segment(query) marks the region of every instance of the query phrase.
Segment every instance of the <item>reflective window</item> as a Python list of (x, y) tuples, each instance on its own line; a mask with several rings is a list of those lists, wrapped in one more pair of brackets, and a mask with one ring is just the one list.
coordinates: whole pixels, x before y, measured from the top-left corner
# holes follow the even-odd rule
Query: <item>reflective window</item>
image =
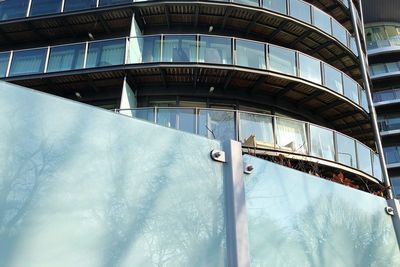
[(355, 55), (358, 56), (359, 56), (358, 51), (358, 50), (355, 38), (354, 37), (350, 37), (350, 48)]
[(210, 110), (199, 110), (198, 127), (198, 134), (205, 136), (211, 139), (215, 139), (224, 141), (225, 140), (236, 139), (235, 134), (234, 111)]
[(387, 164), (391, 164), (400, 163), (400, 147), (392, 146), (394, 147), (384, 147), (384, 150), (386, 162)]
[(342, 77), (342, 73), (336, 69), (326, 64), (324, 64), (324, 78), (325, 86), (341, 94), (343, 94), (343, 88)]
[(52, 47), (50, 51), (48, 66), (47, 71), (50, 72), (70, 70), (79, 69), (83, 68), (84, 55), (85, 51), (85, 43), (80, 43), (82, 44), (78, 44), (62, 46)]
[(339, 41), (347, 46), (347, 30), (340, 24), (335, 20), (332, 20), (332, 32), (333, 36), (339, 40)]
[(287, 14), (287, 6), (286, 1), (280, 0), (264, 0), (263, 3), (264, 8), (272, 10), (283, 14)]
[(262, 69), (266, 69), (265, 58), (265, 45), (261, 43), (237, 39), (236, 43), (237, 65), (253, 68)]
[(374, 102), (390, 101), (393, 100), (400, 99), (400, 90), (398, 89), (394, 89), (392, 90), (388, 90), (376, 92), (373, 94), (374, 100)]
[(357, 146), (358, 164), (358, 168), (363, 171), (371, 175), (372, 175), (372, 170), (371, 153), (370, 149), (361, 143), (357, 143), (356, 146)]
[(375, 64), (370, 66), (370, 71), (372, 75), (376, 75), (385, 74), (387, 71), (385, 65), (386, 64)]
[(290, 15), (298, 19), (307, 23), (311, 23), (311, 10), (310, 5), (302, 1), (298, 0), (290, 0)]
[(17, 18), (22, 18), (26, 16), (28, 5), (29, 0), (6, 0), (4, 1), (0, 1), (0, 20), (9, 20)]
[(95, 8), (96, 6), (97, 1), (95, 0), (65, 0), (64, 9), (65, 12), (69, 11), (82, 10), (86, 9)]
[(25, 75), (32, 74), (43, 73), (44, 69), (45, 62), (47, 50), (47, 48), (40, 48), (40, 49), (17, 51), (14, 52), (10, 71), (10, 76)]
[(276, 118), (276, 131), (277, 143), (279, 150), (285, 150), (305, 154), (307, 151), (308, 144), (307, 146), (306, 129), (306, 124), (302, 122), (295, 121), (293, 120), (280, 118)]
[(125, 45), (125, 39), (115, 39), (117, 40), (102, 41), (89, 43), (87, 61), (86, 68), (97, 67), (115, 65), (119, 65), (124, 63)]
[(134, 1), (132, 0), (100, 0), (99, 5), (100, 6), (104, 6), (117, 5), (122, 4), (131, 3)]
[(296, 76), (296, 55), (294, 51), (287, 49), (270, 45), (269, 44), (268, 63), (269, 63), (268, 68), (270, 70), (286, 74), (294, 76)]
[(372, 161), (373, 159), (373, 171), (374, 177), (381, 181), (383, 181), (383, 177), (382, 170), (380, 162), (379, 155), (377, 154), (373, 154)]
[(197, 62), (197, 54), (196, 35), (185, 35), (181, 36), (177, 35), (173, 35), (169, 36), (164, 36), (163, 47), (163, 55), (162, 62)]
[[(232, 39), (224, 37), (204, 36), (200, 36), (199, 43), (200, 48), (199, 49), (199, 62), (211, 63), (216, 64), (232, 64)], [(194, 46), (191, 50), (193, 50), (193, 54), (195, 55), (196, 50)]]
[(5, 53), (0, 53), (0, 78), (2, 78), (6, 76), (7, 69), (9, 60), (10, 52), (3, 52)]
[(364, 109), (365, 110), (368, 112), (369, 112), (369, 110), (367, 98), (365, 90), (360, 90), (360, 102), (361, 102), (360, 104)]
[(378, 117), (379, 122), (380, 126), (380, 129), (384, 131), (399, 130), (400, 128), (400, 113), (392, 113), (389, 115), (385, 115), (382, 117)]
[(138, 37), (130, 38), (129, 40), (128, 63), (143, 63), (160, 62), (161, 50), (161, 36), (146, 36), (144, 37)]
[(310, 125), (311, 148), (311, 155), (314, 156), (328, 160), (334, 161), (335, 159), (335, 153), (334, 142), (333, 131), (323, 128), (312, 125)]
[(155, 115), (154, 108), (138, 108), (133, 111), (133, 116), (137, 118), (151, 122), (155, 122)]
[(357, 168), (356, 148), (355, 141), (355, 140), (348, 137), (339, 133), (336, 133), (337, 151), (337, 160), (338, 162), (351, 167)]
[(332, 34), (331, 23), (331, 17), (322, 11), (316, 8), (313, 8), (313, 16), (314, 14), (313, 20), (313, 24), (319, 28), (320, 29), (329, 34)]
[(259, 1), (257, 0), (234, 0), (233, 2), (242, 4), (246, 5), (255, 6), (259, 6)]
[(31, 8), (30, 12), (30, 16), (44, 15), (48, 14), (61, 12), (61, 7), (62, 1), (60, 0), (32, 0)]
[(299, 53), (299, 76), (304, 79), (310, 81), (320, 84), (322, 83), (321, 80), (321, 68), (320, 61), (303, 54)]
[(253, 146), (268, 148), (274, 148), (273, 124), (271, 116), (251, 113), (244, 112), (240, 112), (240, 126), (239, 124), (240, 141), (250, 147), (255, 147)]
[(358, 87), (356, 82), (346, 75), (343, 75), (343, 79), (344, 95), (351, 100), (356, 103), (359, 104)]
[(186, 132), (195, 133), (195, 121), (196, 123), (195, 114), (195, 110), (189, 108), (185, 109), (181, 108), (158, 108), (157, 111), (157, 124), (177, 129), (181, 130)]
[(395, 177), (391, 177), (392, 186), (393, 186), (394, 193), (398, 198), (400, 195), (400, 176), (393, 176)]

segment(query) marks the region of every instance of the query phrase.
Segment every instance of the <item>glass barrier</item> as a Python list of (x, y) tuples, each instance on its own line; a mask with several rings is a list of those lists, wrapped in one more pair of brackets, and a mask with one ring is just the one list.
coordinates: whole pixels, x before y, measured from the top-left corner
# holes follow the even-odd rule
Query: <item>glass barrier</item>
[(45, 62), (46, 58), (47, 48), (40, 48), (38, 49), (28, 50), (16, 51), (14, 52), (11, 64), (10, 73), (11, 76), (27, 75), (32, 74), (36, 74), (43, 73), (44, 71)]
[[(201, 62), (217, 64), (232, 64), (232, 38), (223, 37), (205, 36), (199, 35), (199, 57), (198, 62)], [(194, 54), (195, 56), (195, 49), (196, 45), (194, 40), (193, 48)], [(165, 50), (164, 48), (163, 54)]]
[(129, 38), (128, 61), (129, 64), (146, 63), (161, 62), (161, 36), (147, 36), (145, 37), (139, 37)]
[(32, 0), (32, 2), (30, 12), (30, 16), (46, 15), (48, 14), (57, 13), (61, 12), (62, 1), (60, 0)]
[(391, 90), (386, 90), (382, 91), (374, 92), (373, 96), (374, 100), (374, 102), (378, 103), (381, 102), (386, 101), (399, 100), (400, 98), (400, 89), (389, 89)]
[(400, 25), (396, 24), (389, 25), (379, 25), (365, 28), (366, 35), (367, 49), (369, 50), (379, 48), (400, 46)]
[(64, 6), (64, 10), (65, 12), (72, 11), (82, 10), (96, 8), (97, 2), (97, 0), (65, 0)]
[(336, 69), (326, 64), (323, 64), (324, 72), (324, 85), (327, 87), (340, 94), (343, 94), (343, 88), (342, 73)]
[(309, 81), (311, 81), (318, 84), (322, 84), (321, 69), (321, 62), (318, 60), (304, 54), (300, 53), (299, 54), (299, 77)]
[(196, 35), (166, 35), (163, 39), (163, 51), (162, 62), (196, 62), (197, 58), (197, 54)]
[(88, 68), (115, 65), (119, 65), (124, 64), (126, 39), (116, 39), (112, 40), (93, 42), (89, 43), (87, 59), (86, 67)]
[(10, 54), (10, 52), (3, 52), (5, 53), (0, 53), (0, 78), (6, 77), (7, 68), (9, 60)]
[(378, 121), (379, 127), (381, 131), (385, 131), (400, 130), (400, 114), (396, 113), (391, 113), (393, 114), (382, 116), (383, 117), (378, 117)]
[(360, 104), (364, 109), (365, 110), (368, 112), (369, 112), (369, 110), (367, 98), (366, 93), (363, 89), (359, 89), (360, 93)]
[(396, 197), (400, 197), (400, 176), (392, 176), (391, 179), (394, 192), (395, 193)]
[(331, 35), (332, 35), (332, 33), (331, 18), (325, 13), (319, 9), (318, 9), (314, 7), (312, 8), (313, 14), (313, 25), (314, 25), (325, 32)]
[(268, 54), (268, 64), (269, 62), (268, 68), (269, 70), (290, 75), (295, 76), (297, 75), (296, 66), (296, 52), (285, 48), (279, 47), (273, 45), (269, 45), (268, 48), (269, 53)]
[(78, 44), (62, 46), (52, 47), (50, 50), (47, 72), (65, 71), (69, 70), (82, 69), (84, 64), (84, 60), (85, 48), (86, 47), (85, 43), (80, 43), (82, 44)]
[(117, 5), (131, 3), (135, 1), (131, 0), (100, 0), (99, 2), (99, 6), (106, 6)]
[(13, 19), (26, 17), (29, 3), (29, 0), (8, 0), (4, 1), (0, 1), (0, 21), (9, 20)]
[(236, 64), (240, 66), (259, 69), (266, 69), (265, 54), (265, 44), (246, 40), (236, 39), (236, 51), (237, 55)]
[(358, 87), (356, 82), (346, 75), (343, 75), (343, 81), (344, 95), (355, 103), (360, 104), (358, 91)]
[(285, 14), (289, 13), (286, 11), (288, 10), (287, 6), (287, 2), (286, 1), (278, 0), (264, 0), (263, 3), (263, 7), (267, 9), (269, 9), (275, 11), (279, 13)]
[(396, 146), (391, 146), (393, 147), (384, 147), (384, 150), (386, 162), (388, 164), (393, 164), (400, 163), (400, 147)]
[(400, 62), (390, 62), (388, 63), (384, 63), (374, 64), (370, 66), (370, 72), (371, 76), (374, 76), (386, 74), (395, 73), (400, 71)]
[(299, 0), (290, 0), (290, 15), (293, 16), (293, 17), (305, 22), (311, 24), (311, 5)]
[(232, 2), (246, 5), (253, 6), (257, 6), (258, 8), (259, 4), (259, 0), (234, 0)]
[[(232, 139), (240, 141), (244, 147), (255, 148), (307, 155), (339, 163), (362, 171), (381, 180), (382, 176), (378, 155), (358, 141), (335, 131), (316, 125), (304, 122), (272, 115), (236, 110), (221, 110), (201, 108), (164, 108), (154, 107), (133, 109), (133, 116), (144, 120), (184, 131), (201, 135), (211, 139), (217, 139), (223, 141)], [(120, 110), (121, 115), (126, 110)]]
[(332, 30), (333, 36), (348, 47), (348, 33), (346, 29), (339, 23), (335, 20), (332, 20)]

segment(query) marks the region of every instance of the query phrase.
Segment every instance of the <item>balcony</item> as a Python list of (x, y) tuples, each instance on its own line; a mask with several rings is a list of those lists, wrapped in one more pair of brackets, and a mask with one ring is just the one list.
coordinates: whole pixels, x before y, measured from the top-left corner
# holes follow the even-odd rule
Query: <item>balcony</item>
[(395, 104), (400, 103), (400, 89), (388, 89), (390, 90), (385, 90), (376, 92), (375, 91), (373, 95), (375, 106), (377, 108), (382, 106), (391, 105)]
[(400, 114), (392, 114), (378, 118), (378, 122), (379, 128), (381, 132), (381, 136), (397, 135), (400, 134)]
[(370, 64), (370, 75), (372, 79), (380, 80), (382, 79), (391, 78), (395, 78), (400, 75), (400, 62), (390, 62), (386, 63)]
[(400, 146), (392, 146), (390, 147), (384, 147), (384, 150), (386, 162), (388, 169), (400, 168)]
[(245, 148), (260, 150), (262, 155), (268, 151), (275, 155), (283, 154), (293, 158), (316, 162), (320, 164), (337, 167), (365, 177), (373, 177), (382, 182), (382, 174), (378, 155), (360, 142), (338, 132), (317, 125), (282, 117), (241, 111), (198, 108), (155, 108), (142, 108), (126, 110), (116, 110), (121, 114), (131, 116), (164, 126), (203, 136), (209, 138), (223, 141), (231, 139), (240, 141)]

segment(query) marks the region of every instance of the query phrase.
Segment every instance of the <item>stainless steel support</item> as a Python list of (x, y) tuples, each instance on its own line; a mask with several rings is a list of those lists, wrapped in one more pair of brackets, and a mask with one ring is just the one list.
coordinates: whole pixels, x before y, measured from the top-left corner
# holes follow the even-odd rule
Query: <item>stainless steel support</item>
[(226, 157), (226, 163), (224, 165), (224, 180), (225, 190), (226, 212), (227, 243), (228, 257), (228, 266), (235, 267), (250, 267), (249, 241), (248, 234), (248, 226), (247, 213), (246, 211), (243, 174), (244, 168), (241, 143), (233, 140), (224, 142), (223, 147)]
[(387, 201), (389, 206), (393, 209), (394, 215), (391, 216), (392, 218), (394, 228), (397, 238), (399, 246), (400, 249), (400, 204), (399, 200), (395, 199), (391, 199)]
[(367, 65), (368, 64), (363, 51), (361, 41), (361, 37), (358, 28), (357, 23), (357, 19), (355, 7), (353, 1), (350, 1), (351, 18), (356, 39), (356, 43), (359, 54), (359, 57), (361, 65), (361, 71), (364, 84), (364, 88), (366, 91), (367, 100), (370, 113), (371, 121), (374, 134), (377, 150), (380, 156), (380, 160), (382, 168), (383, 175), (385, 186), (388, 186), (387, 193), (389, 199), (393, 199), (393, 192), (391, 187), (391, 183), (386, 166), (385, 161), (384, 153), (382, 143), (378, 126), (376, 113), (373, 102), (372, 93), (370, 85), (369, 80)]

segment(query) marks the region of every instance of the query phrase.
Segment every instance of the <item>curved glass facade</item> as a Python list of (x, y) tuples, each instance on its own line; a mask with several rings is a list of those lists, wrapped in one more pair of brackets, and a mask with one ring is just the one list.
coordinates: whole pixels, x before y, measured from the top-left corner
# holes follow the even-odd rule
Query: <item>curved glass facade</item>
[(392, 24), (385, 25), (381, 25), (373, 26), (366, 27), (365, 31), (366, 35), (367, 47), (368, 50), (371, 50), (379, 48), (392, 47), (400, 46), (400, 25)]

